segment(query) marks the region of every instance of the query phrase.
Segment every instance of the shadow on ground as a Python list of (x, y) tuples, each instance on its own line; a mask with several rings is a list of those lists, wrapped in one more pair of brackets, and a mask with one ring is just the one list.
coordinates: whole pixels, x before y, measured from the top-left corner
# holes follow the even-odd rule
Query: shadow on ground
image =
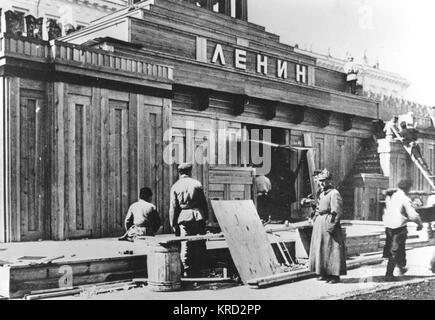
[[(357, 283), (382, 283), (386, 282), (384, 276), (374, 276), (372, 277), (368, 277), (350, 278), (342, 279), (341, 282), (344, 283), (352, 284)], [(392, 282), (402, 282), (419, 279), (426, 279), (431, 277), (430, 275), (426, 276), (413, 276), (409, 275), (411, 276), (397, 276), (395, 281)]]

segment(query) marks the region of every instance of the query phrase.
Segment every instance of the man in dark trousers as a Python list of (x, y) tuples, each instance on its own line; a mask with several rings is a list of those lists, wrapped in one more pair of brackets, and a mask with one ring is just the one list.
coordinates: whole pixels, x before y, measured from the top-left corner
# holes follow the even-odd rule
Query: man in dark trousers
[(125, 220), (126, 233), (118, 239), (121, 241), (133, 241), (135, 236), (154, 236), (160, 227), (161, 225), (161, 221), (155, 206), (151, 203), (153, 194), (150, 188), (145, 187), (140, 190), (139, 200), (131, 205), (128, 210)]
[[(208, 216), (208, 210), (207, 201), (201, 183), (195, 179), (191, 178), (192, 166), (190, 163), (184, 163), (179, 165), (178, 170), (179, 176), (179, 180), (172, 186), (170, 194), (170, 208), (169, 213), (170, 223), (175, 233), (181, 236), (204, 235), (206, 232), (205, 227)], [(205, 241), (195, 241), (189, 242), (183, 241), (181, 244), (181, 250), (180, 255), (185, 277), (192, 277), (199, 276), (200, 268), (205, 256), (206, 250), (206, 246)]]
[(388, 258), (387, 268), (385, 278), (386, 281), (394, 281), (394, 270), (397, 265), (402, 276), (407, 271), (406, 264), (406, 253), (405, 249), (407, 236), (407, 221), (414, 221), (418, 226), (417, 230), (421, 230), (423, 225), (420, 217), (411, 204), (411, 200), (407, 195), (412, 187), (412, 181), (408, 179), (404, 179), (399, 182), (398, 189), (387, 192), (385, 204), (386, 204), (383, 217), (384, 224), (386, 228), (386, 241), (383, 254), (384, 258)]
[(272, 213), (268, 210), (271, 204), (271, 200), (270, 193), (272, 189), (272, 186), (269, 178), (264, 175), (260, 175), (255, 177), (255, 182), (257, 194), (257, 209), (260, 219), (266, 221), (268, 217)]

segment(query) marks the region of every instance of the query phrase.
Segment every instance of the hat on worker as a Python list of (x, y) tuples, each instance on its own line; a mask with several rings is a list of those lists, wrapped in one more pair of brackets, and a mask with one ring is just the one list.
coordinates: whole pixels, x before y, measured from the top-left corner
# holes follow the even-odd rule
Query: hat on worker
[(326, 169), (324, 169), (317, 175), (317, 179), (320, 181), (328, 180), (332, 178), (332, 176), (330, 172)]
[(311, 175), (315, 177), (318, 175), (323, 171), (321, 170), (314, 170), (313, 174)]
[(192, 164), (188, 162), (183, 163), (179, 164), (178, 169), (180, 171), (182, 170), (183, 171), (192, 169)]
[(319, 170), (314, 170), (313, 174), (312, 175), (312, 176), (314, 180), (318, 180), (318, 175), (323, 171)]

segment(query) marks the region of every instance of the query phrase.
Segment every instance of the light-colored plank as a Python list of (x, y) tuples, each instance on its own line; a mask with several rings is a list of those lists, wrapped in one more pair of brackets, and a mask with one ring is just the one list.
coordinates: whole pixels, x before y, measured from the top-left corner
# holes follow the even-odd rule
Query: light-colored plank
[(74, 98), (72, 95), (68, 95), (68, 99), (67, 104), (68, 108), (67, 113), (67, 141), (66, 148), (68, 152), (66, 158), (68, 162), (67, 168), (68, 176), (66, 177), (68, 190), (67, 194), (68, 210), (66, 210), (67, 222), (67, 237), (69, 237), (72, 231), (76, 230), (76, 161), (75, 157), (76, 137), (76, 130), (75, 126), (76, 120), (76, 110)]
[(128, 167), (129, 175), (129, 181), (128, 202), (131, 203), (137, 200), (138, 187), (138, 149), (140, 142), (138, 142), (138, 118), (139, 98), (140, 94), (130, 94), (129, 105), (128, 124), (128, 128), (129, 168)]
[(242, 280), (245, 284), (252, 279), (273, 275), (277, 273), (279, 264), (271, 246), (264, 228), (261, 222), (253, 202), (248, 199), (243, 201), (211, 201), (211, 204), (230, 250), (231, 255)]
[(65, 189), (64, 185), (65, 175), (65, 137), (64, 139), (65, 132), (64, 127), (65, 123), (64, 119), (65, 99), (65, 92), (64, 83), (57, 82), (53, 84), (53, 93), (56, 95), (52, 102), (54, 113), (55, 126), (53, 154), (53, 171), (51, 180), (52, 182), (52, 211), (51, 225), (53, 232), (52, 237), (57, 240), (61, 240), (64, 239), (64, 220), (65, 216), (64, 207), (64, 202), (65, 198), (64, 195)]
[(129, 184), (130, 186), (129, 177), (129, 158), (130, 153), (129, 146), (129, 108), (124, 108), (121, 113), (121, 151), (120, 157), (121, 161), (120, 174), (119, 179), (121, 179), (120, 198), (121, 203), (120, 212), (117, 213), (119, 218), (117, 225), (117, 228), (121, 234), (122, 232), (124, 221), (123, 221), (129, 206)]
[(150, 115), (148, 107), (144, 105), (142, 110), (143, 116), (143, 120), (144, 142), (145, 152), (143, 166), (145, 175), (145, 179), (141, 182), (145, 184), (144, 186), (151, 186), (153, 182), (151, 174), (152, 174), (151, 160), (152, 154), (152, 135)]
[[(169, 217), (167, 217), (169, 210), (169, 203), (168, 199), (170, 198), (170, 188), (172, 184), (174, 178), (172, 168), (173, 167), (164, 162), (163, 167), (163, 188), (162, 197), (163, 209), (160, 213), (162, 219), (162, 223), (165, 232), (169, 231)], [(163, 99), (163, 118), (162, 122), (163, 134), (164, 136), (172, 127), (172, 101), (169, 99)], [(167, 148), (170, 142), (169, 139), (165, 139), (163, 142), (163, 148)], [(168, 136), (167, 138), (173, 138)]]
[(21, 165), (20, 152), (20, 108), (20, 79), (12, 76), (9, 80), (9, 116), (10, 122), (9, 133), (11, 149), (10, 161), (11, 178), (10, 182), (11, 192), (11, 232), (10, 237), (11, 241), (20, 241), (21, 230), (20, 215), (21, 210), (20, 205), (21, 202), (20, 197), (21, 192), (20, 189), (20, 169)]
[(74, 215), (76, 220), (74, 225), (70, 227), (70, 232), (74, 233), (74, 231), (84, 229), (84, 207), (85, 179), (84, 181), (86, 161), (85, 152), (86, 147), (85, 143), (86, 127), (86, 105), (80, 104), (74, 106), (75, 119), (74, 123), (75, 131), (74, 145), (75, 189), (74, 191), (75, 195), (75, 205), (76, 209), (74, 212), (70, 212), (71, 215)]
[(157, 181), (156, 182), (157, 188), (155, 191), (155, 195), (154, 200), (157, 206), (159, 213), (164, 211), (163, 207), (163, 203), (166, 199), (163, 197), (164, 179), (163, 173), (164, 168), (163, 153), (163, 118), (162, 113), (160, 108), (157, 114), (157, 126), (155, 142), (156, 148), (156, 177)]
[(90, 109), (98, 107), (92, 104), (91, 98), (90, 97), (85, 105), (84, 103), (84, 110), (83, 137), (83, 220), (83, 230), (92, 230), (94, 226), (93, 223), (93, 217), (95, 214), (95, 209), (94, 205), (95, 201), (95, 190), (93, 186), (93, 164), (95, 160), (93, 156), (93, 134), (94, 130), (93, 125), (93, 118), (94, 112)]
[(108, 89), (101, 89), (101, 146), (100, 150), (101, 154), (101, 226), (102, 236), (108, 236), (109, 230), (108, 231), (109, 219), (109, 200), (108, 189), (110, 181), (109, 158), (110, 130), (109, 128), (110, 124), (109, 101), (108, 98)]
[(8, 107), (6, 99), (9, 93), (7, 92), (6, 79), (2, 76), (0, 79), (0, 155), (1, 153), (0, 160), (0, 210), (3, 214), (0, 214), (0, 242), (7, 242), (7, 215), (9, 215), (9, 211), (7, 199), (8, 189), (8, 184), (7, 182), (9, 173), (7, 169), (6, 171), (8, 161), (6, 155), (10, 153), (6, 148), (5, 142), (8, 137), (6, 133), (7, 125), (5, 121)]
[(91, 176), (90, 175), (91, 185), (91, 197), (90, 201), (92, 205), (91, 207), (94, 212), (93, 216), (92, 227), (93, 235), (96, 237), (102, 237), (101, 227), (102, 213), (101, 209), (103, 200), (101, 192), (102, 171), (101, 154), (101, 120), (102, 110), (101, 101), (102, 97), (100, 88), (96, 88), (94, 87), (92, 91), (92, 105), (91, 112), (93, 113), (92, 126), (92, 142), (90, 162)]
[(19, 152), (20, 164), (19, 176), (20, 186), (20, 209), (19, 213), (20, 219), (20, 238), (27, 234), (29, 223), (29, 180), (29, 145), (28, 141), (29, 137), (28, 129), (29, 131), (28, 99), (24, 98), (20, 98), (20, 105), (19, 109), (20, 115), (19, 129), (20, 133), (20, 148)]
[[(310, 178), (311, 188), (313, 196), (316, 197), (317, 191), (317, 184), (314, 180), (313, 174), (316, 169), (315, 158), (314, 149), (311, 149), (307, 151), (307, 153), (308, 173)], [(309, 147), (314, 147), (312, 139), (312, 134), (310, 133), (304, 133), (304, 146)]]
[[(146, 179), (147, 174), (145, 166), (146, 158), (146, 152), (147, 144), (145, 130), (145, 107), (143, 104), (143, 96), (138, 94), (138, 99), (137, 104), (138, 102), (137, 113), (137, 136), (136, 140), (137, 146), (137, 188), (141, 188), (146, 183)], [(133, 198), (138, 199), (138, 191), (136, 190), (134, 194), (137, 196)]]

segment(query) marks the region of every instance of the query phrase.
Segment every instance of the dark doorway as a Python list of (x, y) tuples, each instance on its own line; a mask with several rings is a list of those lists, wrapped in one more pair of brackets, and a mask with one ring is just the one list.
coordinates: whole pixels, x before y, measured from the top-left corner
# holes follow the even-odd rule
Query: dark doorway
[[(270, 171), (264, 175), (270, 180), (272, 187), (271, 191), (267, 197), (257, 197), (257, 209), (262, 220), (268, 220), (269, 216), (274, 221), (283, 221), (291, 219), (291, 205), (297, 201), (296, 186), (297, 176), (296, 169), (298, 164), (297, 162), (299, 158), (295, 151), (286, 148), (270, 146), (271, 156), (271, 164)], [(281, 145), (290, 145), (290, 130), (278, 128), (265, 127), (254, 125), (245, 125), (252, 140), (251, 133), (253, 129), (260, 130), (259, 140), (264, 141), (265, 137), (260, 133), (265, 129), (271, 130), (271, 139), (270, 143)], [(264, 155), (264, 149), (260, 145), (260, 155)], [(250, 157), (250, 165), (255, 166)]]

